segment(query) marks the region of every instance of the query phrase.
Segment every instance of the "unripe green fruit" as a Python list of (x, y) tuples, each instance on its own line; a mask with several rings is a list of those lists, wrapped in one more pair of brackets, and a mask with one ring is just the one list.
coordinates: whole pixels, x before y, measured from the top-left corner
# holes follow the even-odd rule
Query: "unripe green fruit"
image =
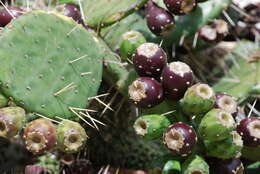
[(197, 155), (189, 157), (183, 164), (182, 167), (182, 174), (209, 174), (209, 167), (208, 165), (203, 158)]
[(199, 130), (198, 128), (200, 134), (203, 138), (204, 140), (213, 141), (219, 141), (227, 138), (230, 136), (230, 132), (235, 128), (235, 122), (231, 114), (227, 112), (220, 109), (213, 109), (207, 113), (202, 119), (199, 126)]
[(135, 133), (145, 138), (146, 139), (156, 139), (162, 137), (164, 130), (171, 124), (167, 117), (161, 115), (157, 115), (153, 114), (155, 115), (145, 115), (140, 117), (136, 120), (134, 124)]

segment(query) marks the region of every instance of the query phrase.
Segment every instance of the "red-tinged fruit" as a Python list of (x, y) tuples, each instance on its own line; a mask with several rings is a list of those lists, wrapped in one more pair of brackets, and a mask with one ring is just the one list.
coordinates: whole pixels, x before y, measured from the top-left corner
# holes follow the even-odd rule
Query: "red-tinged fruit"
[(196, 5), (196, 0), (164, 0), (164, 3), (166, 7), (167, 7), (169, 11), (176, 15), (185, 15), (189, 13), (193, 10)]
[(193, 84), (194, 76), (192, 71), (190, 67), (186, 64), (182, 62), (176, 61), (178, 62), (172, 62), (166, 66), (164, 68), (162, 72), (161, 79), (165, 95), (167, 97), (174, 100), (177, 100), (183, 97), (184, 94), (188, 87), (189, 87)]
[(56, 132), (56, 130), (52, 122), (46, 119), (41, 118), (30, 122), (25, 128), (24, 130), (24, 134), (23, 136), (25, 143), (27, 149), (34, 154), (41, 154), (50, 150), (55, 146), (57, 137)]
[(166, 65), (167, 61), (167, 56), (165, 52), (158, 44), (152, 43), (144, 43), (137, 48), (136, 51), (133, 56), (133, 61), (135, 68), (135, 69), (139, 76), (143, 76), (152, 77), (156, 78), (160, 76), (164, 66)]
[(150, 108), (161, 103), (163, 100), (163, 90), (161, 84), (154, 79), (153, 78), (145, 77), (141, 77), (134, 81), (129, 87), (129, 95), (131, 100), (138, 106), (142, 108)]
[(260, 118), (254, 117), (251, 117), (241, 120), (237, 127), (237, 131), (242, 137), (244, 144), (251, 147), (259, 147), (260, 145)]
[(219, 93), (217, 95), (216, 93), (216, 98), (214, 106), (214, 108), (218, 108), (223, 110), (233, 115), (234, 116), (237, 112), (237, 103), (234, 98), (234, 97), (231, 96), (227, 94)]
[(243, 164), (239, 158), (231, 158), (233, 159), (222, 160), (218, 160), (218, 161), (215, 165), (216, 168), (215, 173), (218, 174), (243, 174), (244, 172), (244, 168)]
[(197, 139), (196, 133), (194, 129), (189, 125), (182, 123), (177, 123), (170, 125), (164, 134), (164, 142), (169, 150), (170, 150), (175, 153), (180, 155), (185, 156), (191, 153), (196, 143)]
[(70, 17), (78, 23), (82, 23), (83, 21), (82, 22), (82, 17), (77, 5), (70, 3), (60, 6), (56, 7), (57, 11), (58, 11), (64, 15), (65, 16)]
[(24, 10), (22, 8), (14, 6), (9, 6), (11, 7), (4, 8), (0, 10), (0, 27), (4, 27), (12, 20), (22, 15)]
[(158, 6), (158, 5), (151, 1), (149, 1), (146, 5), (145, 11), (146, 15), (146, 19), (148, 28), (150, 29), (153, 34), (160, 36), (165, 36), (169, 35), (171, 31), (175, 28), (175, 21), (173, 15), (168, 11)]

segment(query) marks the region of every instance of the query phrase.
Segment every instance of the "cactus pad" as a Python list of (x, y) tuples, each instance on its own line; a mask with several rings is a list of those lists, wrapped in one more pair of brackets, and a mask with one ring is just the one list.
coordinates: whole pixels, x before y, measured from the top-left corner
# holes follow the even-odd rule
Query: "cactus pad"
[(35, 112), (53, 118), (57, 116), (65, 118), (72, 118), (72, 114), (68, 108), (71, 107), (85, 108), (88, 104), (88, 97), (96, 95), (101, 80), (102, 72), (102, 56), (99, 49), (97, 39), (80, 25), (76, 24), (73, 20), (63, 16), (53, 14), (49, 14), (41, 11), (33, 11), (25, 14), (8, 25), (2, 32), (0, 36), (0, 59), (1, 65), (0, 74), (1, 90), (7, 97), (12, 97), (15, 102), (30, 112)]

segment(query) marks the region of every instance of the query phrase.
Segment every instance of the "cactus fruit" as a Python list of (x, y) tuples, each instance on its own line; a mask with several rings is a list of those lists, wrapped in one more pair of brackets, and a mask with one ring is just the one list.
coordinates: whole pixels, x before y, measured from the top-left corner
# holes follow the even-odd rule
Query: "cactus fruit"
[(180, 105), (183, 112), (191, 116), (205, 113), (209, 111), (213, 106), (215, 101), (215, 94), (212, 88), (206, 84), (197, 83), (189, 88), (187, 90), (184, 95), (184, 96), (180, 101)]
[(43, 118), (38, 118), (40, 119), (37, 119), (28, 123), (24, 129), (24, 133), (23, 136), (25, 143), (27, 149), (34, 154), (42, 154), (52, 149), (56, 144), (56, 138), (57, 140), (56, 130), (53, 124), (53, 123), (48, 120)]
[(69, 4), (66, 4), (56, 7), (56, 10), (62, 14), (68, 17), (70, 17), (78, 23), (82, 23), (83, 21), (82, 22), (82, 17), (77, 5), (71, 3), (67, 3)]
[(193, 155), (191, 156), (183, 163), (182, 168), (182, 174), (209, 174), (209, 167), (206, 161), (201, 157), (197, 155)]
[(169, 63), (166, 67), (164, 67), (161, 77), (161, 79), (165, 95), (167, 97), (171, 99), (176, 100), (180, 99), (184, 94), (188, 87), (192, 85), (193, 83), (193, 79), (194, 79), (192, 70), (191, 69), (188, 65), (182, 62), (176, 61), (178, 62), (173, 62)]
[(231, 114), (227, 112), (220, 109), (213, 109), (207, 113), (202, 119), (199, 126), (199, 130), (198, 130), (201, 136), (202, 136), (204, 140), (215, 141), (219, 141), (227, 138), (230, 136), (230, 132), (235, 128), (235, 122)]
[(179, 161), (175, 160), (170, 160), (166, 162), (163, 168), (163, 174), (167, 174), (180, 173), (181, 171), (181, 165)]
[(164, 66), (166, 65), (167, 61), (167, 56), (165, 52), (158, 44), (152, 43), (144, 43), (137, 48), (136, 51), (133, 56), (133, 61), (135, 68), (135, 69), (139, 76), (144, 76), (157, 78), (160, 76)]
[[(57, 115), (64, 118), (76, 119), (71, 111), (70, 107), (85, 108), (89, 102), (86, 98), (95, 96), (99, 87), (102, 73), (102, 61), (103, 57), (97, 41), (94, 35), (68, 17), (61, 15), (57, 15), (40, 11), (33, 11), (25, 14), (13, 21), (9, 27), (5, 27), (1, 33), (0, 42), (0, 56), (2, 68), (0, 70), (1, 92), (8, 97), (12, 97), (15, 103), (24, 108), (29, 112), (35, 112), (55, 120)], [(31, 45), (29, 48), (27, 45)]]
[(84, 129), (79, 123), (70, 121), (71, 120), (64, 120), (58, 125), (57, 130), (57, 148), (63, 152), (70, 153), (78, 152), (84, 146), (87, 139), (87, 135)]
[(150, 108), (161, 103), (163, 100), (163, 90), (161, 84), (152, 78), (146, 77), (142, 77), (137, 79), (129, 86), (129, 95), (131, 100), (133, 100), (134, 104), (142, 108)]
[(189, 13), (193, 10), (196, 5), (196, 0), (164, 0), (164, 3), (166, 7), (167, 7), (169, 11), (176, 15), (184, 15)]
[(208, 42), (212, 42), (216, 41), (217, 37), (217, 34), (216, 29), (215, 29), (208, 25), (206, 25), (202, 27), (199, 29), (199, 37), (205, 41)]
[(241, 151), (243, 146), (243, 142), (241, 137), (236, 131), (232, 131), (229, 137), (221, 141), (213, 142), (209, 141), (205, 141), (206, 149), (207, 147), (207, 152), (208, 156), (210, 156), (223, 159), (228, 159), (236, 157), (238, 157), (241, 155)]
[(23, 9), (19, 7), (13, 6), (11, 6), (0, 10), (0, 27), (5, 27), (9, 22), (10, 24), (11, 20), (16, 18), (22, 15), (23, 13)]
[(143, 33), (141, 33), (137, 31), (129, 31), (125, 33), (120, 37), (122, 38), (120, 42), (120, 54), (122, 58), (126, 60), (127, 59), (132, 59), (132, 56), (138, 47), (142, 44), (146, 42), (146, 40), (142, 34)]
[(260, 147), (260, 118), (254, 117), (248, 117), (250, 118), (246, 118), (240, 121), (237, 127), (237, 131), (242, 137), (244, 144), (248, 146), (255, 147)]
[(195, 145), (196, 145), (197, 137), (195, 130), (189, 125), (182, 123), (177, 123), (170, 125), (164, 133), (164, 137), (163, 138), (167, 148), (173, 152), (182, 156), (186, 156), (191, 153)]
[(48, 170), (43, 167), (39, 165), (27, 165), (25, 169), (25, 174), (49, 174)]
[(8, 100), (5, 96), (0, 93), (0, 108), (4, 107), (8, 104)]
[(0, 136), (8, 137), (9, 138), (13, 137), (18, 134), (21, 130), (23, 126), (23, 124), (25, 120), (25, 110), (19, 107), (7, 107), (5, 108), (0, 109)]
[(244, 172), (244, 168), (243, 164), (239, 158), (234, 158), (226, 160), (221, 160), (216, 163), (215, 166), (215, 173), (218, 174), (243, 174)]
[(229, 96), (231, 95), (221, 93), (217, 93), (216, 96), (216, 100), (214, 106), (214, 108), (218, 108), (223, 110), (233, 115), (234, 117), (237, 112), (237, 103), (234, 98), (235, 97)]
[(161, 137), (162, 137), (164, 130), (170, 125), (170, 121), (164, 116), (160, 115), (145, 115), (140, 117), (135, 121), (134, 126), (134, 127), (136, 134), (141, 136), (145, 138), (146, 139), (157, 139)]
[(145, 9), (147, 25), (151, 32), (159, 36), (166, 36), (170, 33), (172, 32), (175, 27), (175, 21), (173, 15), (169, 12), (163, 8), (160, 7), (152, 1), (148, 1)]

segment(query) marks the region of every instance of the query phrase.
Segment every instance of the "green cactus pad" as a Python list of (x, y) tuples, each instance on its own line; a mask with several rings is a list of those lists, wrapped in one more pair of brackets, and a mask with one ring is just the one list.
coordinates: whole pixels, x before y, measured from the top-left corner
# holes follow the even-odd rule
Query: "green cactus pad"
[[(94, 27), (99, 27), (97, 26), (103, 27), (105, 26), (116, 22), (127, 16), (139, 8), (143, 6), (145, 2), (149, 1), (147, 0), (97, 0), (82, 0), (81, 3), (84, 15), (86, 19), (86, 23), (91, 26)], [(77, 0), (75, 0), (75, 2), (80, 2)]]
[(0, 72), (1, 90), (7, 97), (12, 97), (17, 104), (23, 107), (30, 112), (36, 112), (51, 118), (57, 116), (65, 118), (72, 118), (73, 114), (70, 112), (69, 107), (85, 108), (88, 104), (88, 97), (95, 96), (100, 84), (102, 72), (102, 56), (98, 44), (98, 40), (81, 26), (75, 23), (72, 19), (62, 16), (39, 11), (34, 11), (25, 14), (12, 22), (2, 31), (0, 38), (0, 57), (1, 67)]
[(0, 108), (6, 106), (8, 104), (8, 100), (5, 96), (0, 93)]

